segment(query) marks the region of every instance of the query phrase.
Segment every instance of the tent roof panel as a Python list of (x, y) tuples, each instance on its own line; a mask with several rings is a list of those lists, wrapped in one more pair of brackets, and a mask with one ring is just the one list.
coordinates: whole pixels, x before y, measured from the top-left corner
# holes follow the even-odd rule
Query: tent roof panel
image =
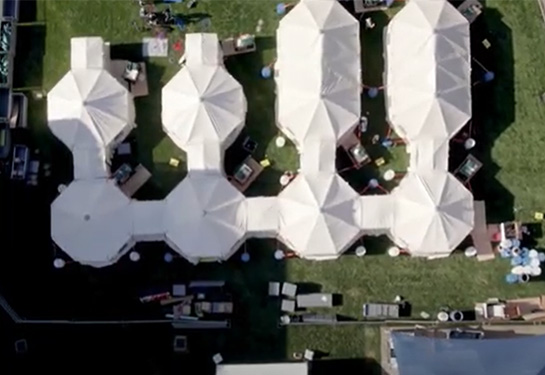
[(129, 200), (118, 188), (112, 180), (100, 179), (73, 181), (51, 205), (51, 229), (52, 237), (58, 246), (74, 259), (81, 263), (96, 266), (103, 266), (111, 264), (118, 260), (122, 254), (119, 253), (123, 246), (130, 241), (133, 233), (132, 220)]

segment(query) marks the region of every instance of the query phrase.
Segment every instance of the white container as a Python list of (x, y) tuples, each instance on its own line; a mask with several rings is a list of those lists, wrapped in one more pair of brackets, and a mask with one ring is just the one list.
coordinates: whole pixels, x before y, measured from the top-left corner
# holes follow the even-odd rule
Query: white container
[(449, 320), (449, 314), (446, 312), (442, 311), (437, 314), (437, 320), (441, 322), (445, 322)]
[(59, 258), (55, 258), (53, 264), (56, 269), (60, 269), (64, 267), (66, 264), (66, 263), (63, 259)]
[(275, 144), (277, 148), (281, 148), (285, 146), (286, 140), (283, 136), (278, 136), (275, 141)]
[(512, 268), (511, 273), (515, 275), (520, 275), (524, 273), (524, 266), (520, 266), (520, 265)]
[(138, 252), (134, 251), (132, 251), (129, 255), (130, 260), (134, 262), (138, 262), (140, 259), (140, 254)]
[(366, 253), (366, 248), (363, 246), (358, 246), (355, 251), (356, 256), (361, 257), (365, 255)]
[(502, 248), (509, 249), (512, 247), (512, 243), (511, 240), (507, 239), (505, 239), (501, 241), (500, 245)]
[(475, 247), (471, 246), (467, 248), (466, 248), (464, 252), (465, 256), (468, 257), (475, 257), (477, 254), (477, 249)]
[(383, 177), (385, 181), (392, 181), (395, 177), (395, 171), (391, 169), (385, 171)]
[(390, 247), (387, 252), (390, 257), (396, 257), (400, 255), (400, 250), (399, 248), (394, 246), (395, 247)]

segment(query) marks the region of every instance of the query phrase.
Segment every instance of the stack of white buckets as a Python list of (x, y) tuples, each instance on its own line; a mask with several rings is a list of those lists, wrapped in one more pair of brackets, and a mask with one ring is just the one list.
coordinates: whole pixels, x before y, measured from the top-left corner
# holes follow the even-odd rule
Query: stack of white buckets
[(512, 268), (510, 273), (506, 277), (506, 282), (513, 284), (519, 282), (525, 283), (529, 281), (531, 277), (535, 277), (540, 276), (542, 272), (541, 263), (545, 262), (545, 253), (540, 253), (534, 249), (529, 249), (525, 247), (521, 247), (520, 241), (515, 239), (505, 239), (500, 244), (500, 254), (502, 258), (510, 259)]

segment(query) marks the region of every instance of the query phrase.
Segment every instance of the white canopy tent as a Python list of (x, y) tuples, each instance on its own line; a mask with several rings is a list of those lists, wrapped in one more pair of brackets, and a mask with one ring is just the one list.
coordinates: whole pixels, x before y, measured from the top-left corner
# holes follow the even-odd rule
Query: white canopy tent
[(360, 62), (359, 23), (336, 0), (303, 0), (283, 18), (277, 31), (278, 58), (275, 65), (277, 89), (277, 123), (300, 148), (307, 141), (328, 138), (338, 140), (347, 132), (353, 129), (359, 120), (361, 108), (360, 99), (361, 73)]
[(79, 263), (96, 267), (102, 267), (115, 263), (123, 254), (128, 249), (125, 245), (131, 242), (133, 230), (130, 205), (130, 201), (118, 188), (113, 181), (104, 179), (93, 179), (95, 180), (73, 181), (51, 205), (51, 230), (52, 238), (57, 245), (72, 258)]
[(424, 138), (446, 139), (451, 137), (459, 131), (471, 117), (471, 66), (469, 25), (467, 20), (451, 5), (445, 0), (409, 0), (403, 9), (390, 22), (385, 33), (385, 52), (386, 62), (385, 77), (386, 103), (389, 121), (399, 135), (409, 140)]
[(365, 235), (376, 235), (389, 234), (393, 221), (393, 210), (395, 201), (394, 198), (390, 193), (386, 195), (365, 195), (359, 197), (359, 203), (361, 207), (360, 226)]
[(358, 63), (357, 69), (359, 70), (359, 56), (360, 51), (359, 36), (359, 22), (335, 0), (302, 0), (285, 16), (283, 17), (277, 30), (277, 47), (279, 60), (287, 59), (292, 60), (308, 61), (317, 65), (322, 65), (324, 61), (339, 62), (334, 67), (351, 75), (354, 73), (355, 64)]
[(394, 199), (393, 216), (393, 223), (391, 231), (392, 239), (396, 244), (409, 250), (413, 256), (437, 257), (446, 256), (459, 245), (472, 229), (474, 220), (473, 199), (472, 194), (453, 176), (445, 171), (431, 170), (407, 174), (398, 187), (393, 190), (392, 194)]
[(303, 258), (319, 260), (336, 258), (360, 237), (361, 231), (359, 226), (360, 216), (358, 200), (359, 196), (339, 175), (330, 173), (318, 173), (311, 175), (299, 175), (278, 195), (280, 213), (279, 224), (279, 238), (283, 241)]
[(300, 159), (300, 168), (302, 173), (307, 174), (313, 174), (319, 172), (324, 172), (335, 173), (336, 169), (335, 161), (336, 157), (336, 141), (333, 137), (328, 139), (324, 138), (323, 139), (314, 141), (306, 141), (302, 150), (301, 148)]
[(75, 180), (87, 180), (99, 178), (106, 178), (110, 177), (110, 170), (107, 162), (108, 158), (104, 148), (76, 148), (72, 150), (74, 177)]
[(183, 67), (164, 87), (162, 91), (162, 116), (163, 128), (179, 148), (183, 149), (188, 145), (206, 142), (216, 142), (222, 144), (226, 147), (234, 141), (244, 125), (247, 108), (247, 103), (241, 85), (221, 66), (196, 65)]
[(76, 37), (71, 39), (71, 70), (84, 69), (106, 69), (108, 66), (110, 58), (109, 47), (101, 37)]
[[(298, 81), (291, 81), (291, 85), (283, 84), (284, 73), (289, 72), (290, 67), (280, 71), (278, 78), (278, 122), (282, 128), (287, 130), (286, 134), (301, 148), (304, 143), (329, 138), (335, 142), (357, 125), (360, 117), (360, 90), (358, 85), (353, 83), (350, 79), (339, 76), (314, 77), (309, 73), (296, 74)], [(322, 86), (312, 90), (304, 90), (303, 86), (306, 79), (315, 82), (322, 82)]]
[(165, 219), (167, 243), (177, 252), (192, 262), (212, 260), (227, 260), (238, 248), (244, 239), (246, 228), (246, 203), (243, 195), (230, 184), (220, 173), (214, 175), (206, 174), (190, 174), (167, 196), (165, 204)]
[(186, 145), (185, 149), (187, 156), (187, 167), (188, 173), (196, 172), (201, 173), (211, 173), (216, 174), (223, 171), (224, 166), (223, 162), (224, 158), (223, 157), (224, 153), (221, 147), (221, 145), (215, 142), (204, 142), (196, 144)]
[(106, 149), (121, 141), (135, 126), (135, 111), (132, 95), (115, 79), (106, 70), (96, 69), (78, 69), (69, 72), (57, 83), (49, 93), (47, 102), (48, 110), (48, 124), (53, 134), (71, 150), (75, 148), (84, 148), (91, 149), (102, 148)]
[(273, 238), (277, 235), (279, 227), (279, 206), (277, 197), (252, 197), (250, 198), (246, 198), (247, 210), (247, 234), (249, 237), (264, 238)]
[(308, 362), (286, 362), (284, 363), (257, 363), (235, 364), (221, 364), (216, 367), (216, 375), (308, 375), (309, 373)]
[(142, 241), (156, 242), (165, 240), (165, 224), (164, 220), (165, 216), (166, 205), (164, 200), (150, 201), (137, 201), (133, 200), (130, 205), (131, 209), (133, 229), (133, 240), (137, 242)]
[(449, 147), (449, 140), (445, 139), (443, 140), (418, 138), (420, 139), (414, 141), (407, 145), (407, 150), (410, 155), (409, 170), (413, 171), (422, 170), (441, 169), (439, 170), (448, 171)]
[(217, 34), (213, 33), (191, 33), (186, 34), (185, 43), (185, 49), (186, 65), (213, 65), (211, 66), (223, 65), (223, 55), (218, 38)]

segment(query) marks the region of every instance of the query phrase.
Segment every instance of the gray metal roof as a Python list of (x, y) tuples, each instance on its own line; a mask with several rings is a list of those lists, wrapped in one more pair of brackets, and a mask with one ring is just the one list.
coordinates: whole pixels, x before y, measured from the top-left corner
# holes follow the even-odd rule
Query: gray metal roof
[(399, 375), (539, 375), (545, 375), (545, 336), (532, 336), (498, 339), (443, 339), (411, 336), (405, 333), (392, 333), (394, 350), (398, 365)]

